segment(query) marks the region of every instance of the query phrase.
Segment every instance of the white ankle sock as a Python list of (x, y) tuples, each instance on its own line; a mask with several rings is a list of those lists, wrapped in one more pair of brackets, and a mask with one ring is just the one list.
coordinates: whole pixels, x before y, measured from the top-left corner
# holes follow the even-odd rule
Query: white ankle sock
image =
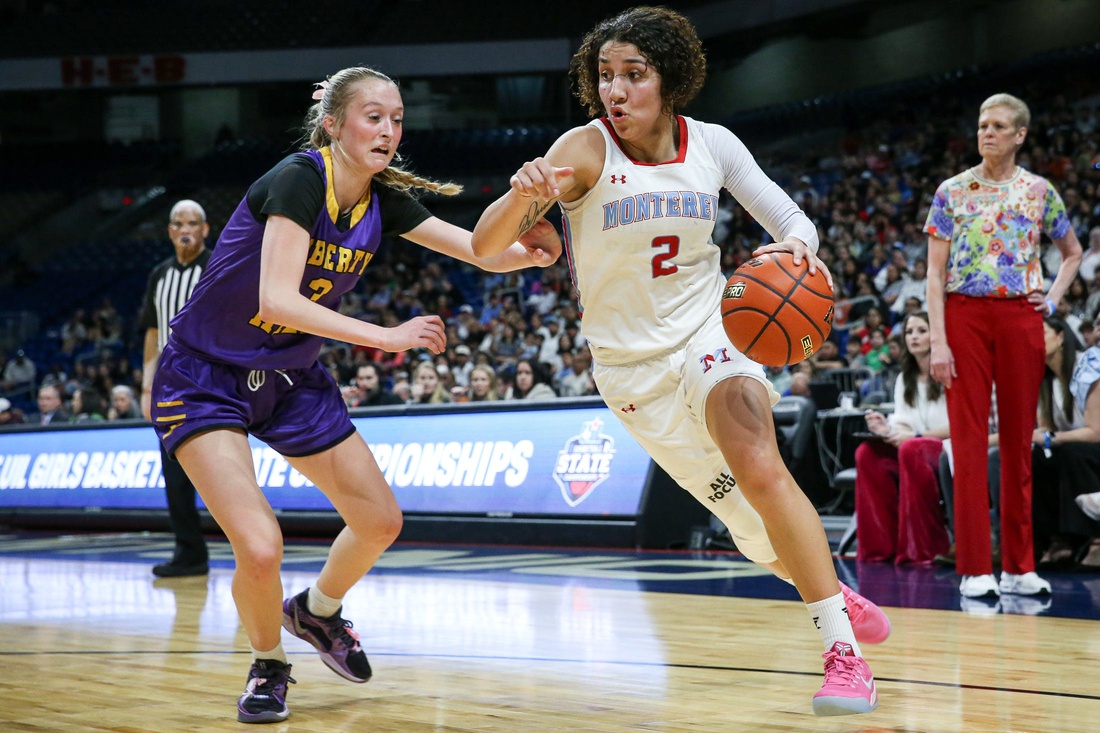
[(805, 604), (821, 635), (826, 651), (831, 650), (835, 641), (842, 641), (852, 646), (855, 655), (862, 657), (860, 647), (856, 641), (842, 592), (816, 602)]
[(315, 585), (309, 588), (307, 600), (307, 610), (315, 616), (326, 618), (334, 615), (339, 611), (342, 604), (342, 599), (338, 599), (332, 598), (320, 592)]
[(285, 665), (287, 662), (287, 658), (281, 642), (269, 651), (260, 651), (255, 648), (250, 646), (253, 662), (262, 659), (270, 659), (279, 661)]

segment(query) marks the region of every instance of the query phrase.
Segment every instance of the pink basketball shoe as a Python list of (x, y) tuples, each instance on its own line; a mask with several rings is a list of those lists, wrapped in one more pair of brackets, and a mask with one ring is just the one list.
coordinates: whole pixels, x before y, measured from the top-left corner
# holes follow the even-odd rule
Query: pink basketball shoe
[(832, 650), (823, 653), (825, 678), (822, 688), (813, 697), (813, 710), (816, 715), (829, 716), (868, 713), (876, 709), (878, 705), (877, 691), (872, 673), (864, 659), (854, 655), (852, 645), (839, 641), (833, 644)]
[(889, 636), (891, 632), (891, 625), (887, 616), (877, 605), (860, 595), (841, 582), (840, 585), (856, 640), (861, 644), (878, 644), (884, 642)]

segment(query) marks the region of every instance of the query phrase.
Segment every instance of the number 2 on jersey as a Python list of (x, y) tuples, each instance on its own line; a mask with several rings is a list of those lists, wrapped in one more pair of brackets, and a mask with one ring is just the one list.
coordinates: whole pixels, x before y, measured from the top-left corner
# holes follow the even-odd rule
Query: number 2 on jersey
[(655, 279), (659, 277), (672, 274), (678, 271), (678, 266), (670, 262), (678, 253), (680, 238), (674, 235), (655, 237), (650, 244), (655, 248), (666, 248), (668, 249), (653, 256), (652, 263), (652, 277)]

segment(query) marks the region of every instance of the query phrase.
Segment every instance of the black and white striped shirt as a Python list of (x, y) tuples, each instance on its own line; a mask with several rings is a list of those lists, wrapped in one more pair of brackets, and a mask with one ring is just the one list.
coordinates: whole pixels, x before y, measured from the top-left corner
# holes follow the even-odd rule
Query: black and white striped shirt
[(187, 266), (181, 265), (174, 255), (155, 267), (149, 277), (140, 324), (143, 330), (158, 328), (158, 352), (163, 350), (167, 342), (170, 331), (169, 323), (184, 306), (203, 272), (210, 257), (211, 250), (207, 248)]

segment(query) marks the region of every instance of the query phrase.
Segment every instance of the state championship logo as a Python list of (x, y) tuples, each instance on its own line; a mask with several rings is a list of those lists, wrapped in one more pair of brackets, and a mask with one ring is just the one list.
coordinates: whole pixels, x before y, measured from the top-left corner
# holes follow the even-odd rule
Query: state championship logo
[(571, 507), (576, 506), (590, 495), (597, 486), (610, 476), (611, 463), (615, 452), (613, 438), (600, 432), (603, 422), (597, 418), (584, 424), (581, 434), (574, 436), (568, 440), (564, 448), (559, 452), (553, 473), (553, 477), (561, 489), (563, 497)]

